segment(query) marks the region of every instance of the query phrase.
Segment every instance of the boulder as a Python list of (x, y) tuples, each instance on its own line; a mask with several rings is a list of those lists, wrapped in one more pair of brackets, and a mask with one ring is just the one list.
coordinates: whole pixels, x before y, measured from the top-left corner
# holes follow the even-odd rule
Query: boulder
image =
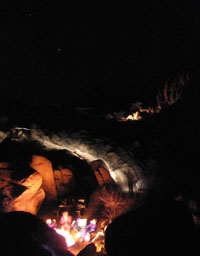
[(40, 174), (32, 169), (28, 167), (24, 170), (17, 168), (9, 167), (9, 164), (5, 163), (0, 163), (0, 204), (0, 210), (3, 212), (19, 211), (23, 211), (28, 212), (36, 215), (45, 197), (45, 193), (42, 188), (42, 178)]
[(59, 196), (62, 196), (67, 194), (72, 193), (75, 191), (75, 182), (72, 170), (71, 170), (67, 168), (63, 168), (55, 170), (54, 171), (55, 180), (57, 192)]
[(53, 169), (51, 161), (50, 161), (46, 158), (42, 156), (37, 155), (33, 155), (31, 164), (30, 166), (35, 170), (40, 173), (40, 174), (42, 177), (43, 183), (42, 181), (42, 186), (45, 192), (47, 201), (55, 201), (57, 198), (57, 194), (55, 181)]
[(99, 159), (92, 161), (90, 164), (92, 170), (95, 170), (102, 167), (108, 169), (108, 167), (104, 161), (100, 159)]
[[(16, 198), (14, 203), (13, 208), (15, 211), (23, 211), (28, 212), (34, 214), (36, 214), (41, 204), (45, 197), (45, 193), (43, 189), (42, 187), (41, 189), (42, 182), (42, 178), (40, 174), (36, 172), (32, 173), (27, 179), (25, 179), (20, 182), (22, 186), (24, 186), (28, 188), (17, 198)], [(29, 202), (27, 203), (25, 205), (25, 202)]]
[(4, 169), (8, 168), (9, 164), (8, 166), (8, 163), (4, 162), (0, 162), (0, 169)]
[(107, 184), (115, 184), (115, 183), (110, 174), (110, 173), (107, 168), (106, 164), (101, 160), (96, 160), (91, 163), (91, 169), (94, 173), (98, 182), (98, 185), (101, 186)]

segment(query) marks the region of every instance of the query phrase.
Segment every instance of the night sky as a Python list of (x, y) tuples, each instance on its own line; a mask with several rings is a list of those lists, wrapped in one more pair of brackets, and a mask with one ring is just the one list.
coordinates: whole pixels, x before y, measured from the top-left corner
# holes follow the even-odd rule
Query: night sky
[[(200, 51), (198, 35), (200, 27), (200, 5), (198, 0), (179, 0), (127, 1), (93, 0), (80, 1), (70, 0), (34, 1), (26, 0), (19, 3), (1, 8), (0, 15), (1, 19), (0, 26), (1, 33), (0, 48), (0, 97), (18, 100), (36, 105), (82, 104), (90, 100), (92, 96), (103, 99), (107, 90), (111, 92), (116, 90), (120, 96), (121, 92), (125, 98), (132, 94), (151, 93), (176, 70), (193, 71), (198, 72), (200, 65), (199, 61)], [(110, 92), (109, 97), (113, 98)]]

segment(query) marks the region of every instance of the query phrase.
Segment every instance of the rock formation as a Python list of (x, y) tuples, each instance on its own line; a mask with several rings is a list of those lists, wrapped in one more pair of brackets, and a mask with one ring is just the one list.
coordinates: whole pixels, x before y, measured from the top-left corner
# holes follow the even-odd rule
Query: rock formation
[(61, 169), (54, 170), (54, 174), (56, 186), (56, 189), (59, 197), (60, 195), (61, 197), (67, 194), (72, 193), (75, 191), (75, 182), (72, 170), (71, 170), (67, 168), (59, 168)]
[(96, 160), (91, 163), (91, 168), (95, 175), (98, 182), (98, 185), (101, 186), (107, 184), (113, 184), (115, 183), (110, 174), (108, 170), (108, 168), (105, 163), (101, 160)]
[(38, 172), (39, 172), (42, 178), (42, 186), (46, 194), (46, 199), (49, 200), (56, 200), (57, 196), (56, 186), (55, 183), (54, 174), (51, 161), (42, 156), (34, 155), (32, 158), (31, 167)]
[(19, 211), (23, 211), (35, 214), (37, 213), (45, 197), (45, 193), (42, 187), (42, 177), (39, 173), (28, 167), (27, 166), (27, 170), (10, 167), (8, 163), (0, 163), (0, 204), (0, 210), (4, 212)]

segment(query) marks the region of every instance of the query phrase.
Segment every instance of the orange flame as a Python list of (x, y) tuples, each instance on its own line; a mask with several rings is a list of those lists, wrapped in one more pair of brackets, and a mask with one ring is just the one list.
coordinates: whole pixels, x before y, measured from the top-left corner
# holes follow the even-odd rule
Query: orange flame
[[(95, 243), (96, 248), (96, 252), (101, 252), (104, 248), (104, 239), (105, 233), (105, 229), (95, 233), (95, 231), (93, 236), (91, 238), (91, 234), (89, 232), (85, 232), (83, 237), (83, 235), (82, 231), (79, 231), (74, 228), (74, 224), (77, 220), (80, 229), (83, 230), (87, 227), (87, 221), (89, 221), (85, 218), (86, 219), (81, 218), (83, 219), (78, 219), (72, 222), (70, 226), (66, 229), (66, 223), (59, 224), (58, 227), (56, 221), (51, 219), (47, 219), (46, 222), (49, 226), (53, 228), (56, 232), (64, 237), (68, 248), (70, 247), (70, 251), (74, 252), (73, 251), (73, 246), (75, 245), (79, 247), (80, 246), (81, 248), (81, 242), (87, 243), (91, 242)], [(96, 225), (97, 222), (95, 218), (89, 222)], [(64, 217), (66, 217), (66, 214), (63, 214)]]
[(115, 112), (114, 114), (110, 114), (106, 116), (107, 119), (111, 119), (115, 118), (119, 121), (125, 121), (132, 120), (132, 121), (136, 120), (140, 120), (144, 117), (142, 117), (142, 113), (146, 113), (151, 115), (159, 113), (161, 111), (162, 107), (169, 106), (173, 105), (174, 104), (181, 99), (182, 95), (183, 97), (184, 90), (186, 86), (189, 81), (189, 74), (187, 73), (183, 73), (178, 75), (179, 76), (175, 78), (170, 81), (167, 81), (163, 87), (159, 89), (156, 96), (157, 105), (154, 109), (154, 107), (142, 108), (142, 104), (141, 102), (137, 102), (132, 104), (131, 109), (135, 112), (124, 117), (124, 112)]
[(67, 246), (70, 247), (74, 245), (75, 243), (75, 239), (71, 238), (73, 237), (71, 236), (69, 231), (64, 229), (65, 228), (61, 228), (59, 229), (57, 228), (55, 229), (57, 233), (61, 235), (65, 238)]
[(139, 110), (134, 113), (131, 113), (133, 114), (126, 116), (128, 117), (121, 117), (120, 121), (136, 120), (141, 120), (142, 118), (141, 113), (147, 113), (152, 115), (153, 114), (159, 113), (161, 109), (161, 106), (159, 105), (155, 108), (152, 107), (146, 108), (139, 107)]

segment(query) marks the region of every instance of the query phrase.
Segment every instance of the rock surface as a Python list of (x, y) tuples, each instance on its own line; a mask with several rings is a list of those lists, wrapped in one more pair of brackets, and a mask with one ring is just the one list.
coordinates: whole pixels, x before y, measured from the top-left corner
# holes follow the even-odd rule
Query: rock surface
[(1, 197), (0, 204), (0, 208), (2, 212), (21, 211), (30, 212), (28, 213), (36, 214), (38, 211), (45, 197), (45, 193), (42, 187), (42, 178), (40, 174), (32, 169), (28, 168), (28, 166), (26, 170), (17, 169), (17, 168), (13, 169), (6, 163), (0, 163), (0, 199)]
[(59, 197), (60, 195), (61, 197), (67, 194), (72, 193), (75, 191), (75, 186), (76, 186), (73, 173), (72, 170), (71, 170), (67, 168), (60, 168), (62, 169), (54, 170), (54, 174), (56, 186), (57, 192)]
[[(146, 177), (142, 163), (137, 159), (133, 153), (134, 149), (123, 144), (117, 144), (113, 143), (105, 137), (99, 138), (95, 138), (86, 131), (80, 131), (76, 133), (70, 132), (65, 132), (54, 134), (46, 133), (43, 131), (39, 130), (32, 136), (32, 140), (38, 142), (42, 145), (48, 150), (54, 149), (61, 150), (68, 150), (71, 154), (76, 156), (82, 159), (91, 164), (94, 161), (100, 160), (104, 162), (109, 173), (116, 184), (119, 185), (124, 192), (130, 192), (130, 185), (132, 186), (131, 191), (134, 190), (136, 193), (139, 189), (134, 185), (140, 180), (144, 180)], [(146, 183), (145, 191), (152, 189), (150, 183)], [(155, 170), (154, 176), (156, 177), (159, 170)], [(132, 178), (131, 183), (129, 180), (131, 176)]]
[(91, 168), (95, 175), (98, 182), (98, 185), (101, 186), (107, 184), (113, 184), (115, 183), (110, 174), (107, 168), (105, 163), (101, 160), (96, 160), (91, 163)]
[(38, 172), (39, 172), (42, 178), (42, 186), (46, 194), (46, 199), (50, 201), (52, 200), (56, 200), (57, 196), (56, 186), (55, 182), (53, 169), (51, 161), (50, 161), (46, 158), (42, 156), (34, 155), (32, 158), (31, 167)]

